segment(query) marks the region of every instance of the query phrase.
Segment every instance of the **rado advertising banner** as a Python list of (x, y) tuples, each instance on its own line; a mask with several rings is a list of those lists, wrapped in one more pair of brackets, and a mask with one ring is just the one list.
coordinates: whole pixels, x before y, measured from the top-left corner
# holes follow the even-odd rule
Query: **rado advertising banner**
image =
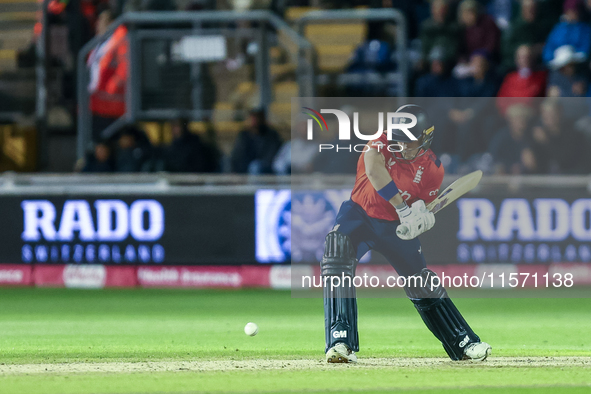
[(586, 263), (591, 261), (591, 197), (581, 191), (555, 190), (523, 191), (512, 197), (497, 195), (484, 197), (482, 193), (474, 197), (462, 198), (438, 214), (437, 219), (439, 225), (421, 237), (427, 247), (425, 251), (427, 261), (437, 264), (442, 264), (454, 260), (460, 263), (534, 263), (581, 262)]
[[(505, 185), (485, 186), (458, 200), (437, 214), (435, 228), (420, 236), (427, 263), (435, 265), (455, 264), (491, 264), (504, 263), (547, 264), (565, 262), (591, 262), (591, 198), (584, 188), (524, 188), (512, 191)], [(257, 259), (262, 262), (316, 263), (322, 258), (324, 237), (332, 227), (341, 203), (350, 197), (350, 189), (317, 191), (259, 190), (256, 197), (257, 216)], [(387, 263), (378, 252), (370, 252), (360, 261), (380, 264)]]
[(11, 197), (0, 197), (0, 209), (3, 225), (0, 229), (0, 242), (6, 263), (93, 264), (231, 264), (254, 262), (254, 196), (166, 196), (162, 197), (122, 196), (111, 198), (84, 196), (50, 197)]
[[(350, 190), (345, 188), (293, 192), (288, 189), (261, 189), (254, 195), (136, 196), (99, 197), (86, 195), (73, 196), (0, 196), (3, 224), (0, 228), (0, 243), (4, 264), (61, 264), (152, 265), (286, 263), (317, 263), (323, 252), (324, 237), (332, 227), (341, 202), (349, 198)], [(560, 262), (591, 263), (591, 197), (586, 188), (521, 187), (515, 191), (505, 184), (490, 185), (485, 182), (482, 186), (436, 214), (436, 226), (420, 237), (428, 264), (488, 264), (503, 263), (548, 264)], [(386, 264), (380, 253), (371, 252), (362, 258), (362, 263)]]

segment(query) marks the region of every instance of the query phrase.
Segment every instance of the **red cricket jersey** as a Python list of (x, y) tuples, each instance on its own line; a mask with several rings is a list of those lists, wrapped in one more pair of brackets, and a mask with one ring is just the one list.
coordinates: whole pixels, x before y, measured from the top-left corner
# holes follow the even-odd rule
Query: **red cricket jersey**
[[(409, 205), (418, 200), (422, 200), (427, 204), (436, 198), (444, 176), (444, 169), (436, 155), (429, 149), (426, 153), (412, 162), (405, 161), (388, 150), (387, 146), (392, 143), (387, 140), (387, 136), (384, 132), (379, 138), (368, 143), (369, 149), (375, 149), (384, 155), (386, 168), (399, 190), (402, 197)], [(356, 180), (351, 197), (353, 201), (361, 206), (370, 217), (388, 220), (399, 220), (395, 209), (391, 204), (378, 194), (370, 182), (365, 172), (364, 153), (362, 153), (358, 161)]]

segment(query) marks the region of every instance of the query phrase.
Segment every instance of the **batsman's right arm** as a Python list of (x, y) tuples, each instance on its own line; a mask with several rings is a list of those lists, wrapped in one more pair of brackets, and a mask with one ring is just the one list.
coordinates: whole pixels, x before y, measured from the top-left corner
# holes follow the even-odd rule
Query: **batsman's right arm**
[[(393, 181), (385, 166), (385, 157), (375, 149), (369, 149), (364, 155), (365, 172), (370, 182), (376, 191), (378, 191), (385, 187), (387, 184)], [(394, 207), (399, 206), (405, 202), (399, 193), (395, 194), (389, 201)]]

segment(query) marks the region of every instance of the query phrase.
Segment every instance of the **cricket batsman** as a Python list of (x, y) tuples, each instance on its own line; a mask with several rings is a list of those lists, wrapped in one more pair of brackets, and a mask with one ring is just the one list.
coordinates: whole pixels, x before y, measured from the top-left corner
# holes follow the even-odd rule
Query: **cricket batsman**
[[(344, 202), (340, 208), (333, 228), (326, 237), (324, 254), (321, 263), (321, 273), (325, 278), (324, 295), (326, 359), (330, 363), (349, 363), (358, 361), (355, 352), (359, 352), (356, 292), (352, 282), (343, 281), (339, 286), (331, 286), (331, 277), (337, 276), (343, 278), (354, 276), (358, 260), (369, 250), (376, 250), (386, 258), (401, 277), (414, 277), (414, 281), (408, 279), (405, 291), (428, 328), (442, 344), (451, 360), (484, 360), (491, 352), (491, 346), (480, 339), (469, 326), (448, 296), (434, 272), (427, 268), (418, 236), (432, 228), (435, 223), (435, 215), (426, 209), (426, 205), (436, 198), (444, 176), (444, 169), (435, 155), (429, 148), (434, 135), (434, 127), (425, 111), (418, 105), (404, 105), (396, 111), (416, 116), (416, 124), (412, 125), (412, 117), (397, 117), (398, 123), (410, 123), (406, 129), (416, 140), (411, 139), (403, 130), (393, 130), (390, 142), (385, 131), (379, 138), (368, 143), (358, 161), (356, 181), (350, 200)], [(394, 148), (388, 149), (389, 144), (394, 144)]]

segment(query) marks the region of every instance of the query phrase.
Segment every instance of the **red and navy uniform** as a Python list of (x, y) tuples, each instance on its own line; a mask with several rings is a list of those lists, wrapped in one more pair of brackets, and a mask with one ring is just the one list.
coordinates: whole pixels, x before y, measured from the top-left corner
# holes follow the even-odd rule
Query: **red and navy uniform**
[[(415, 275), (427, 278), (435, 274), (427, 269), (419, 239), (403, 240), (396, 235), (396, 229), (400, 222), (394, 207), (377, 193), (366, 175), (363, 152), (358, 162), (356, 182), (350, 200), (343, 203), (337, 216), (335, 226), (327, 238), (327, 247), (325, 251), (326, 272), (330, 276), (335, 264), (334, 259), (340, 247), (343, 252), (342, 275), (354, 275), (357, 262), (352, 257), (352, 247), (358, 260), (369, 250), (374, 250), (382, 254), (400, 275), (406, 277)], [(430, 331), (440, 340), (449, 357), (453, 360), (464, 359), (466, 347), (481, 340), (469, 326), (441, 286), (434, 287), (432, 283), (405, 287), (406, 293)], [(428, 150), (422, 155), (411, 161), (404, 160), (400, 154), (389, 152), (386, 134), (368, 144), (366, 149), (377, 149), (384, 157), (387, 171), (397, 186), (401, 195), (409, 205), (420, 199), (427, 204), (436, 198), (444, 176), (444, 169), (432, 151)], [(324, 287), (325, 343), (325, 352), (341, 341), (351, 350), (359, 351), (356, 292), (354, 285), (344, 283), (335, 288)], [(414, 108), (411, 106), (404, 106), (400, 108)], [(419, 115), (424, 116), (419, 108)]]
[[(365, 172), (364, 152), (358, 160), (356, 181), (350, 200), (343, 202), (336, 219), (335, 227), (338, 231), (349, 236), (354, 244), (358, 260), (370, 249), (380, 252), (396, 270), (399, 275), (411, 276), (427, 266), (421, 251), (421, 247), (419, 239), (403, 240), (396, 235), (396, 228), (400, 223), (394, 207), (380, 196), (371, 184)], [(427, 204), (436, 198), (444, 176), (444, 168), (431, 149), (413, 161), (407, 161), (401, 158), (399, 153), (392, 153), (387, 149), (388, 143), (385, 133), (379, 138), (369, 142), (366, 149), (375, 149), (384, 155), (386, 168), (400, 191), (401, 195), (409, 205), (420, 199)]]
[[(366, 146), (383, 154), (385, 161), (386, 168), (400, 191), (401, 196), (409, 206), (417, 200), (422, 200), (427, 204), (435, 200), (444, 176), (444, 169), (439, 160), (430, 149), (423, 155), (410, 162), (402, 160), (399, 155), (391, 152), (387, 149), (388, 143), (386, 133), (379, 138), (369, 142)], [(365, 172), (364, 153), (358, 159), (356, 182), (350, 199), (360, 205), (369, 216), (376, 219), (393, 220), (398, 220), (398, 216), (394, 208), (390, 203), (380, 196), (371, 184)]]

